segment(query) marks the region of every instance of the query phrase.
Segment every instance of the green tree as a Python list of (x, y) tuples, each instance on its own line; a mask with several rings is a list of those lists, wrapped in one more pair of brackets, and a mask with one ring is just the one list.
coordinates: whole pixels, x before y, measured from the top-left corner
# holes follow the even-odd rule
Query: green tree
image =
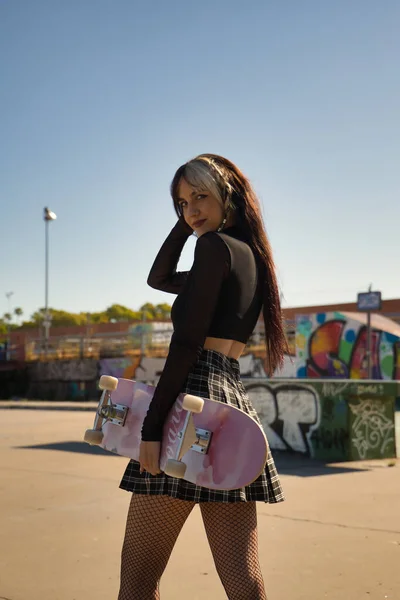
[[(45, 310), (44, 308), (40, 308), (31, 315), (31, 324), (32, 322), (34, 326), (41, 326), (44, 318)], [(48, 312), (51, 312), (51, 308), (50, 311)]]
[[(48, 308), (51, 318), (51, 326), (73, 326), (80, 325), (82, 320), (81, 316), (78, 314), (70, 313), (65, 311)], [(38, 327), (42, 326), (45, 314), (45, 308), (41, 308), (30, 316), (34, 324)]]
[(140, 314), (124, 306), (118, 304), (114, 304), (107, 308), (105, 312), (107, 316), (109, 321), (123, 322), (127, 322), (134, 321), (140, 319)]
[(7, 333), (7, 325), (4, 321), (4, 319), (0, 319), (0, 335), (1, 337), (6, 335)]
[(155, 307), (155, 317), (156, 319), (165, 320), (170, 319), (171, 307), (169, 304), (165, 303), (160, 303), (162, 304), (157, 304)]
[(140, 307), (140, 311), (141, 317), (145, 319), (146, 321), (151, 320), (149, 321), (154, 320), (155, 316), (155, 308), (154, 304), (148, 303), (146, 303)]
[[(170, 318), (171, 306), (166, 303), (162, 303), (155, 305), (151, 303), (146, 303), (136, 311), (122, 305), (114, 304), (108, 307), (105, 311), (89, 313), (87, 312), (73, 313), (66, 311), (49, 308), (48, 310), (51, 316), (51, 327), (64, 326), (86, 326), (90, 324), (106, 323), (111, 322), (141, 322), (143, 318), (147, 321), (151, 321), (155, 319), (165, 320)], [(14, 308), (13, 314), (5, 313), (0, 320), (0, 335), (8, 329), (21, 329), (42, 328), (45, 314), (45, 308), (40, 308), (31, 315), (30, 319), (22, 322), (23, 311), (21, 307)], [(18, 322), (13, 323), (13, 315)]]
[(8, 332), (17, 328), (17, 325), (12, 323), (12, 314), (7, 312), (8, 313), (4, 313), (3, 317), (0, 321), (0, 335), (5, 334), (9, 333)]
[(104, 323), (108, 323), (109, 321), (108, 315), (104, 312), (96, 312), (94, 313), (90, 313), (90, 322), (94, 324)]

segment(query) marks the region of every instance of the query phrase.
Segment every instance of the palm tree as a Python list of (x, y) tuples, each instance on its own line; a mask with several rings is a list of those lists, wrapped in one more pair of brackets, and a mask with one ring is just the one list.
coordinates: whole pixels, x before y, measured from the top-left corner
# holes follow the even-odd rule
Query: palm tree
[(20, 322), (19, 325), (21, 325), (22, 318), (23, 312), (22, 308), (18, 307), (17, 306), (14, 310), (14, 313), (17, 318)]

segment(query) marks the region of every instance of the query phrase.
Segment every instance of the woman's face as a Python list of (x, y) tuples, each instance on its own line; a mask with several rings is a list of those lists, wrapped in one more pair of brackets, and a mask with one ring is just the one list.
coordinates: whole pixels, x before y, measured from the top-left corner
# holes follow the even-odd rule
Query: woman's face
[(206, 190), (202, 190), (192, 187), (183, 177), (178, 186), (177, 201), (180, 207), (180, 211), (186, 222), (195, 232), (198, 237), (209, 231), (216, 231), (221, 224), (224, 218), (224, 209), (219, 199)]

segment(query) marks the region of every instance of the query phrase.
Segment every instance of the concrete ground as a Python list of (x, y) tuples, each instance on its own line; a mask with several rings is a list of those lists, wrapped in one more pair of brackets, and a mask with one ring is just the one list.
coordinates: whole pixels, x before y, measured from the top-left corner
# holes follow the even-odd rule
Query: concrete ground
[[(127, 460), (88, 446), (81, 441), (85, 429), (92, 426), (93, 413), (81, 410), (42, 410), (6, 410), (3, 402), (0, 413), (0, 600), (111, 600), (117, 598), (120, 550), (130, 494), (117, 489)], [(400, 600), (400, 463), (391, 460), (326, 465), (307, 459), (281, 454), (276, 459), (287, 498), (286, 502), (276, 505), (258, 504), (260, 553), (269, 600)], [(215, 571), (198, 510), (194, 510), (184, 528), (162, 580), (162, 600), (221, 600), (226, 597)]]

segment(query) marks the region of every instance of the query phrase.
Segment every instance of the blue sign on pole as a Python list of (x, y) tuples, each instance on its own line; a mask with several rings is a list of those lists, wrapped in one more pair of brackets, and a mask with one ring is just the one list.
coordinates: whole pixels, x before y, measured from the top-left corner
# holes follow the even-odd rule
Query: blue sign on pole
[(357, 304), (358, 310), (363, 311), (371, 311), (380, 310), (382, 302), (381, 297), (381, 292), (375, 291), (371, 291), (363, 293), (359, 293), (357, 299)]

